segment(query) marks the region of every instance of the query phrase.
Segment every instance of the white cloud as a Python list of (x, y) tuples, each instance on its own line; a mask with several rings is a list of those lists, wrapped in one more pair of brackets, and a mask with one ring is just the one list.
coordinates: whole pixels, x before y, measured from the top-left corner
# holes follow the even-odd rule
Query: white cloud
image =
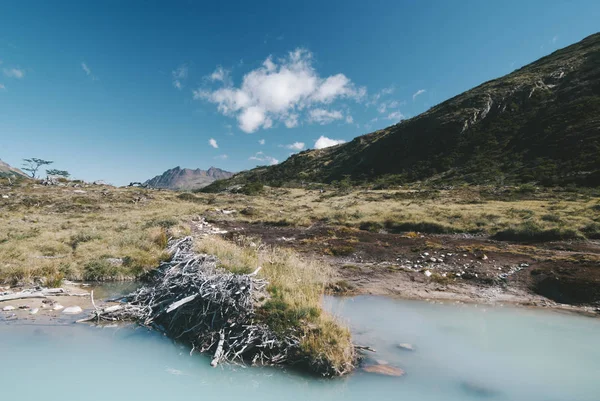
[(228, 155), (227, 154), (224, 154), (216, 156), (215, 155), (214, 159), (219, 159), (224, 160), (228, 159)]
[(214, 72), (210, 75), (208, 77), (209, 80), (215, 82), (221, 82), (228, 83), (230, 79), (229, 76), (229, 71), (224, 69), (222, 66), (217, 66), (217, 67)]
[(424, 89), (420, 89), (412, 95), (413, 102), (416, 98), (416, 97), (426, 92), (426, 90)]
[(257, 142), (261, 145), (265, 145), (265, 139), (261, 139)]
[(86, 62), (82, 62), (81, 65), (82, 68), (86, 75), (92, 79), (94, 81), (98, 79), (92, 72)]
[(3, 69), (3, 72), (6, 77), (12, 78), (23, 79), (25, 75), (25, 71), (21, 69), (15, 68), (7, 68)]
[(216, 140), (212, 138), (210, 138), (208, 142), (210, 146), (211, 146), (216, 149), (218, 148), (218, 145)]
[(351, 124), (354, 122), (353, 117), (351, 115), (347, 115), (345, 121), (346, 119), (346, 123)]
[(6, 88), (4, 84), (0, 84), (0, 90), (5, 90)]
[(292, 113), (288, 115), (285, 121), (285, 126), (288, 128), (292, 128), (297, 126), (298, 125), (298, 121), (299, 115), (296, 113)]
[(287, 145), (285, 147), (292, 150), (299, 151), (304, 149), (305, 147), (305, 143), (301, 142), (295, 142), (295, 143)]
[(188, 68), (187, 64), (183, 64), (176, 69), (172, 71), (173, 85), (176, 88), (180, 90), (183, 88), (183, 82), (188, 76), (189, 69)]
[(387, 108), (387, 104), (385, 103), (381, 103), (378, 107), (377, 109), (379, 113), (385, 113)]
[(310, 106), (317, 104), (329, 104), (338, 99), (347, 98), (358, 100), (367, 92), (364, 88), (358, 88), (343, 74), (338, 74), (324, 78), (320, 77), (312, 65), (312, 54), (306, 49), (296, 49), (280, 60), (274, 60), (270, 55), (261, 66), (249, 72), (243, 78), (239, 88), (224, 80), (221, 88), (214, 90), (196, 89), (193, 98), (206, 100), (217, 105), (218, 111), (224, 115), (237, 118), (239, 127), (247, 133), (272, 127), (274, 122), (283, 122), (289, 128), (297, 126), (300, 117), (299, 113)]
[(343, 118), (342, 112), (338, 110), (329, 111), (325, 109), (312, 109), (309, 113), (309, 122), (315, 122), (319, 124), (324, 125)]
[(314, 147), (316, 149), (321, 149), (345, 143), (346, 141), (339, 139), (340, 140), (333, 139), (323, 136), (322, 136), (315, 142)]
[(394, 111), (387, 116), (386, 119), (390, 120), (394, 120), (399, 121), (405, 118), (405, 117), (402, 113), (398, 111)]
[(258, 151), (254, 156), (249, 157), (249, 160), (253, 160), (267, 163), (270, 165), (274, 165), (279, 163), (280, 162), (276, 159), (270, 156), (265, 155), (262, 151)]
[(560, 36), (556, 35), (552, 38), (552, 42), (553, 44), (557, 42), (559, 37)]

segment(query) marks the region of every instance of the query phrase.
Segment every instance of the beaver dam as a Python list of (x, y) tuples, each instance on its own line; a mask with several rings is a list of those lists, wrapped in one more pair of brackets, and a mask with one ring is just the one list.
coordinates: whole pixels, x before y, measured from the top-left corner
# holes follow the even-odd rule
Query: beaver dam
[(169, 241), (170, 261), (162, 263), (158, 269), (151, 273), (147, 284), (130, 294), (119, 299), (119, 304), (97, 309), (89, 317), (80, 321), (99, 322), (132, 321), (144, 326), (163, 332), (175, 340), (192, 345), (192, 352), (210, 353), (212, 357), (211, 365), (216, 366), (222, 362), (258, 365), (295, 365), (324, 376), (338, 376), (350, 372), (354, 366), (355, 352), (351, 343), (347, 341), (342, 358), (319, 349), (323, 341), (332, 341), (326, 345), (333, 349), (340, 346), (337, 339), (317, 338), (327, 334), (322, 327), (308, 321), (311, 314), (319, 315), (320, 311), (310, 311), (304, 316), (294, 313), (277, 292), (283, 290), (272, 287), (266, 279), (258, 276), (261, 266), (249, 274), (236, 274), (219, 267), (219, 260), (215, 256), (194, 252), (193, 237)]

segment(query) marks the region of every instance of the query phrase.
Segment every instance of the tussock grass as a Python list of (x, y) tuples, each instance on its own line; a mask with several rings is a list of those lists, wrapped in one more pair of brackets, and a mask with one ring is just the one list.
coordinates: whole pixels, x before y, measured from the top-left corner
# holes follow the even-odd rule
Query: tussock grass
[(322, 310), (321, 301), (325, 286), (331, 275), (331, 267), (316, 261), (303, 259), (293, 251), (282, 248), (265, 246), (255, 239), (240, 237), (235, 244), (220, 238), (204, 238), (197, 241), (196, 251), (215, 255), (220, 259), (221, 267), (237, 273), (246, 273), (254, 271), (259, 266), (263, 266), (259, 274), (269, 281), (268, 296), (258, 310), (256, 314), (274, 329), (282, 332), (293, 330), (301, 334), (302, 342), (301, 349), (307, 364), (329, 368), (345, 372), (350, 370), (355, 358), (349, 330), (338, 323), (333, 317)]

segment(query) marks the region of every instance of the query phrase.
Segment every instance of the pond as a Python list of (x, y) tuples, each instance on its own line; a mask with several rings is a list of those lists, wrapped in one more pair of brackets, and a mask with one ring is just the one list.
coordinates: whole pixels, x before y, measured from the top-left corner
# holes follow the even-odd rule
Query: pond
[[(575, 401), (597, 401), (600, 390), (600, 348), (596, 345), (600, 330), (600, 319), (537, 310), (467, 305), (445, 305), (363, 296), (349, 298), (325, 298), (325, 305), (351, 327), (356, 343), (372, 346), (378, 350), (372, 357), (402, 368), (408, 373), (402, 377), (390, 377), (361, 372), (339, 379), (320, 379), (277, 368), (246, 368), (234, 366), (209, 367), (209, 357), (189, 353), (189, 348), (174, 343), (160, 334), (136, 327), (94, 327), (78, 324), (58, 324), (46, 325), (16, 321), (0, 323), (0, 342), (2, 399), (43, 399), (47, 401), (80, 400), (172, 400), (215, 399), (259, 401), (276, 400), (442, 400), (446, 401), (480, 399), (542, 401), (564, 400)], [(410, 343), (416, 349), (409, 351), (397, 347), (401, 343)]]

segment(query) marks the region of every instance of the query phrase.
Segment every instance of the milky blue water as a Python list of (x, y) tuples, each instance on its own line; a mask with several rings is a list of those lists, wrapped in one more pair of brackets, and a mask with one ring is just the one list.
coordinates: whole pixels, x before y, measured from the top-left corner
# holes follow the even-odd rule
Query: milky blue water
[[(189, 356), (189, 350), (156, 333), (138, 328), (100, 328), (83, 325), (43, 325), (20, 322), (0, 322), (0, 400), (128, 400), (238, 400), (257, 401), (280, 400), (401, 400), (412, 401), (453, 400), (600, 401), (600, 320), (578, 316), (536, 310), (431, 304), (423, 302), (393, 300), (379, 297), (355, 297), (351, 298), (326, 298), (325, 304), (352, 328), (356, 342), (377, 348), (376, 358), (400, 367), (408, 373), (403, 377), (387, 377), (358, 372), (346, 378), (331, 380), (313, 378), (275, 368), (209, 367), (209, 358), (198, 355)], [(398, 349), (397, 343), (411, 343), (417, 348), (414, 352)]]

